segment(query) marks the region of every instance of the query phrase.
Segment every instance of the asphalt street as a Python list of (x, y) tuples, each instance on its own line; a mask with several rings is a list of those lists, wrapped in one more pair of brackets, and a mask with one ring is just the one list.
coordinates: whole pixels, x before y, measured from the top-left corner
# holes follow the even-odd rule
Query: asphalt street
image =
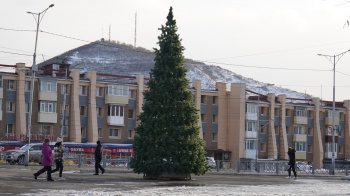
[[(286, 179), (284, 175), (249, 174), (227, 174), (211, 172), (203, 176), (192, 176), (192, 180), (186, 181), (169, 181), (147, 180), (143, 179), (143, 175), (134, 173), (130, 170), (108, 170), (102, 175), (94, 176), (92, 168), (80, 170), (67, 168), (63, 173), (64, 181), (58, 181), (58, 172), (52, 174), (54, 182), (50, 182), (46, 181), (46, 177), (44, 173), (35, 180), (33, 175), (37, 170), (41, 169), (41, 166), (20, 166), (16, 165), (0, 164), (0, 195), (26, 195), (26, 193), (35, 193), (39, 191), (42, 192), (49, 189), (84, 190), (103, 188), (106, 188), (118, 191), (141, 190), (145, 188), (162, 187), (204, 186), (219, 185), (281, 185), (295, 183), (295, 184), (302, 183), (298, 180), (292, 180)], [(317, 176), (300, 176), (300, 178), (306, 178), (314, 180), (316, 184), (318, 179), (333, 181), (341, 180), (341, 176), (325, 176), (321, 177)]]

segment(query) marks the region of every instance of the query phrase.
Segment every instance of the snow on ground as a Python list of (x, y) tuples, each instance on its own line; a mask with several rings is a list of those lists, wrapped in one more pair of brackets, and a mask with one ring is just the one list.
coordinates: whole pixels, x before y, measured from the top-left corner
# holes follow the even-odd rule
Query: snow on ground
[(35, 193), (26, 193), (21, 195), (36, 196), (53, 195), (86, 196), (135, 196), (133, 195), (142, 196), (147, 196), (151, 195), (162, 196), (188, 196), (186, 195), (199, 196), (249, 196), (256, 195), (263, 196), (267, 196), (271, 195), (276, 196), (309, 196), (313, 195), (322, 196), (327, 196), (350, 195), (350, 186), (349, 181), (337, 181), (333, 180), (329, 181), (325, 180), (299, 179), (298, 178), (297, 183), (293, 183), (284, 185), (257, 185), (231, 186), (227, 185), (197, 186), (187, 186), (157, 187), (153, 187), (137, 190), (119, 191), (117, 187), (109, 184), (105, 186), (101, 185), (101, 188), (92, 190), (84, 190), (80, 191), (74, 190), (39, 190)]

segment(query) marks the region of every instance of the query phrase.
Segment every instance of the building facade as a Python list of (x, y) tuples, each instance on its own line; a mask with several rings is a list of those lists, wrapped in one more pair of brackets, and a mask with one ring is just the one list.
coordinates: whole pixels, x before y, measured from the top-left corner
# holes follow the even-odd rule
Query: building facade
[[(208, 156), (212, 156), (217, 160), (233, 161), (244, 160), (258, 161), (262, 159), (275, 160), (288, 160), (287, 150), (289, 146), (296, 148), (296, 160), (321, 165), (326, 160), (331, 160), (333, 142), (335, 147), (335, 159), (340, 160), (348, 159), (350, 155), (349, 113), (350, 101), (337, 102), (334, 117), (332, 109), (332, 102), (323, 101), (318, 98), (307, 99), (293, 98), (271, 93), (264, 95), (248, 90), (245, 84), (239, 83), (232, 83), (227, 91), (228, 84), (217, 81), (215, 90), (202, 90), (200, 81), (193, 81), (189, 89), (193, 93), (194, 99), (200, 118), (199, 124), (202, 130), (199, 135), (206, 143), (205, 149)], [(94, 142), (98, 140), (102, 142), (128, 144), (132, 144), (137, 124), (137, 117), (142, 111), (143, 93), (146, 88), (147, 79), (142, 75), (130, 77), (128, 82), (117, 82), (97, 79), (101, 74), (91, 71), (82, 74), (78, 69), (65, 70), (58, 65), (51, 65), (51, 71), (39, 71), (35, 77), (28, 74), (24, 64), (20, 63), (15, 65), (16, 73), (0, 72), (0, 131), (0, 140), (25, 140), (29, 131), (30, 139), (42, 141), (45, 137), (53, 139), (59, 136), (70, 142)], [(333, 129), (333, 118), (335, 127)]]

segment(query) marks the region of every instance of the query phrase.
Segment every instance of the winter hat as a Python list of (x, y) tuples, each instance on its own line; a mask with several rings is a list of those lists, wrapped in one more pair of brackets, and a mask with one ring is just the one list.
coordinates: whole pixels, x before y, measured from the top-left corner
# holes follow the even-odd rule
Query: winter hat
[(58, 136), (56, 142), (62, 142), (63, 140), (59, 137)]

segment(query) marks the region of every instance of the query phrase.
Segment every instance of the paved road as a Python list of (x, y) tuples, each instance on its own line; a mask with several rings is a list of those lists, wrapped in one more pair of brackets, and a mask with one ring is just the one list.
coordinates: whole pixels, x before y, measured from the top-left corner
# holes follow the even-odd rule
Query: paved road
[[(42, 167), (38, 166), (13, 166), (2, 164), (0, 166), (0, 195), (26, 195), (53, 189), (58, 190), (62, 189), (67, 190), (83, 191), (90, 190), (110, 190), (123, 192), (124, 191), (139, 191), (143, 189), (148, 189), (164, 187), (190, 187), (223, 186), (243, 185), (247, 186), (254, 185), (275, 185), (298, 184), (304, 183), (300, 180), (290, 180), (281, 175), (264, 175), (260, 174), (256, 175), (244, 174), (218, 174), (215, 172), (207, 174), (203, 176), (192, 176), (192, 180), (188, 181), (168, 181), (144, 180), (141, 175), (133, 173), (129, 170), (119, 170), (107, 171), (105, 174), (97, 176), (93, 175), (93, 170), (71, 170), (67, 167), (63, 175), (67, 180), (63, 181), (47, 182), (44, 174), (38, 177), (38, 180), (34, 180), (33, 174)], [(337, 181), (342, 181), (339, 176), (333, 177), (326, 176), (320, 177), (300, 176), (300, 179), (314, 180), (316, 184), (318, 180)], [(58, 173), (53, 174), (53, 179), (58, 179)]]

